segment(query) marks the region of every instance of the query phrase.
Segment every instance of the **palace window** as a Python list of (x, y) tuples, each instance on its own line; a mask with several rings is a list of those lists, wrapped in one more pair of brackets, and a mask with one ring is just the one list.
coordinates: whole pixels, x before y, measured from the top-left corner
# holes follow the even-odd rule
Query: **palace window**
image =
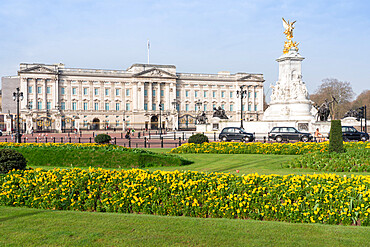
[(63, 87), (61, 87), (61, 95), (65, 95), (65, 88)]
[(77, 110), (77, 103), (76, 102), (72, 102), (72, 110), (75, 110), (73, 111)]
[(47, 87), (47, 94), (50, 94), (51, 92), (51, 88), (49, 87)]
[(250, 112), (252, 107), (250, 103), (248, 106), (248, 112), (249, 110)]
[(94, 95), (97, 96), (99, 95), (99, 89), (98, 88), (94, 88)]
[(109, 96), (109, 89), (106, 88), (105, 91), (105, 96)]
[(148, 108), (148, 104), (146, 103), (144, 103), (144, 110), (146, 110), (147, 112)]
[(155, 111), (156, 109), (156, 104), (153, 103), (152, 106), (152, 110)]
[(120, 90), (119, 89), (115, 89), (115, 93), (117, 97), (118, 96), (120, 95)]
[(126, 89), (126, 96), (130, 96), (130, 89)]
[(202, 110), (207, 111), (207, 104), (202, 105), (204, 106), (204, 109)]
[(32, 93), (32, 86), (29, 86), (28, 89), (28, 93)]
[(233, 96), (233, 92), (230, 92), (230, 98), (234, 97)]
[(85, 102), (83, 104), (83, 109), (86, 111), (88, 108), (88, 104), (89, 103)]
[(28, 104), (29, 109), (33, 109), (33, 102), (31, 100)]
[(156, 96), (156, 90), (154, 88), (152, 91), (152, 96)]
[(221, 93), (221, 97), (224, 98), (225, 96), (225, 92), (223, 90)]
[(75, 95), (77, 94), (77, 88), (73, 87), (72, 90), (72, 94)]
[(100, 103), (96, 102), (94, 104), (94, 110), (97, 110), (95, 111), (99, 110), (99, 104)]
[(118, 120), (116, 120), (116, 126), (117, 128), (120, 124), (120, 121)]
[(84, 88), (83, 91), (84, 95), (87, 95), (88, 93), (88, 88)]
[(252, 97), (251, 96), (251, 92), (248, 92), (248, 98)]
[(221, 107), (224, 111), (224, 104), (222, 104)]
[(146, 88), (144, 91), (144, 96), (147, 96), (148, 92)]
[(105, 103), (105, 110), (108, 111), (109, 111), (109, 103)]
[(188, 112), (189, 110), (189, 104), (186, 104), (185, 107), (185, 111)]
[(47, 110), (50, 110), (51, 108), (51, 102), (47, 102)]
[(65, 102), (61, 102), (61, 110), (65, 110)]
[(204, 91), (204, 98), (208, 97), (207, 96), (207, 91)]
[(199, 97), (198, 96), (198, 91), (195, 91), (195, 98)]
[(40, 94), (42, 93), (42, 87), (38, 86), (40, 87), (37, 87), (37, 91), (39, 95)]
[(40, 101), (36, 102), (39, 103), (37, 105), (37, 109), (40, 109), (38, 110), (42, 109), (42, 102)]
[(186, 95), (184, 96), (189, 97), (189, 91), (186, 91), (185, 93)]
[(116, 111), (119, 111), (120, 109), (120, 103), (116, 103)]
[(230, 104), (230, 111), (233, 111), (233, 104)]
[(257, 98), (257, 92), (255, 92), (254, 95), (255, 98)]
[(216, 91), (213, 91), (212, 94), (213, 98), (217, 97), (216, 96)]
[(178, 90), (176, 90), (176, 97), (180, 97), (180, 91)]
[(126, 103), (126, 111), (130, 111), (130, 103)]
[(257, 105), (254, 106), (254, 111), (257, 111)]
[(161, 93), (161, 97), (165, 96), (164, 95), (164, 90), (161, 90), (160, 93)]

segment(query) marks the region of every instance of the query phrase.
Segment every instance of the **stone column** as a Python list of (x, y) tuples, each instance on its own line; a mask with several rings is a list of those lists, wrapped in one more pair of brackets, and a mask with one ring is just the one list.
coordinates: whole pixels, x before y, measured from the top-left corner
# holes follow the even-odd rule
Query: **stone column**
[(152, 102), (153, 98), (152, 92), (153, 88), (152, 82), (148, 82), (148, 97), (147, 95), (148, 99), (148, 110), (153, 110), (152, 108), (153, 100)]
[(133, 82), (132, 93), (132, 100), (133, 104), (132, 109), (133, 111), (137, 111), (138, 107), (138, 84), (137, 82)]
[(34, 90), (33, 109), (39, 110), (37, 109), (38, 105), (38, 92), (37, 79), (35, 78), (33, 79), (34, 83), (33, 82), (34, 86)]
[(164, 107), (165, 105), (164, 109), (167, 110), (171, 110), (171, 100), (172, 98), (170, 94), (170, 85), (171, 84), (167, 83), (165, 85), (165, 102), (163, 103), (165, 103)]
[(145, 85), (144, 87), (145, 83), (141, 82), (140, 81), (138, 85), (139, 89), (139, 93), (138, 98), (139, 102), (138, 106), (138, 110), (143, 111), (144, 109), (145, 96), (144, 95)]
[(159, 109), (159, 105), (161, 101), (161, 83), (159, 83), (161, 82), (157, 83), (157, 92), (156, 99), (157, 97), (156, 104), (156, 109), (160, 110)]
[(59, 81), (58, 77), (56, 77), (54, 83), (54, 96), (53, 94), (54, 108), (57, 109), (58, 109), (59, 103)]

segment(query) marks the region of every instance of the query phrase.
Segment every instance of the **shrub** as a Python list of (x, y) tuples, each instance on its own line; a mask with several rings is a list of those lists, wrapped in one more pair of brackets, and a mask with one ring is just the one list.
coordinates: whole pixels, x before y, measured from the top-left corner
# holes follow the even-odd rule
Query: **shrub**
[(208, 137), (203, 134), (199, 133), (194, 135), (193, 135), (189, 138), (188, 143), (201, 144), (205, 142), (207, 142), (208, 144), (209, 140)]
[(341, 126), (341, 120), (332, 120), (331, 123), (331, 127), (329, 139), (329, 150), (330, 154), (332, 152), (343, 153), (345, 150), (343, 146), (343, 140)]
[(0, 149), (0, 173), (7, 173), (12, 170), (14, 169), (18, 170), (22, 170), (26, 169), (27, 161), (22, 154), (14, 150), (10, 149)]
[(109, 135), (105, 134), (98, 134), (94, 139), (95, 142), (101, 144), (109, 144), (109, 142), (110, 142), (112, 138)]

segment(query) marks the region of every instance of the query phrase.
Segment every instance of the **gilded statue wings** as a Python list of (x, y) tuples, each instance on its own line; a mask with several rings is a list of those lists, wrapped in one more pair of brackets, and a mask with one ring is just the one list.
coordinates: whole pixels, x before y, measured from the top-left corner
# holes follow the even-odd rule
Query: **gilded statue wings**
[(288, 22), (284, 20), (286, 19), (282, 18), (283, 22), (283, 25), (286, 30), (289, 30), (294, 29), (293, 24), (297, 21), (294, 21), (291, 23), (290, 24), (288, 20)]

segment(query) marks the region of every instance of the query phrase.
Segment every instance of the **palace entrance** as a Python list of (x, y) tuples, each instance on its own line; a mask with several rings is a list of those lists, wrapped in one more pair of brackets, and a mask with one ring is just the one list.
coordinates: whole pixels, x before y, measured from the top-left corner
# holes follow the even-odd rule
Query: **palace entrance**
[(91, 124), (92, 128), (90, 129), (95, 130), (99, 130), (100, 128), (100, 120), (98, 118), (94, 118), (92, 122), (92, 126)]

